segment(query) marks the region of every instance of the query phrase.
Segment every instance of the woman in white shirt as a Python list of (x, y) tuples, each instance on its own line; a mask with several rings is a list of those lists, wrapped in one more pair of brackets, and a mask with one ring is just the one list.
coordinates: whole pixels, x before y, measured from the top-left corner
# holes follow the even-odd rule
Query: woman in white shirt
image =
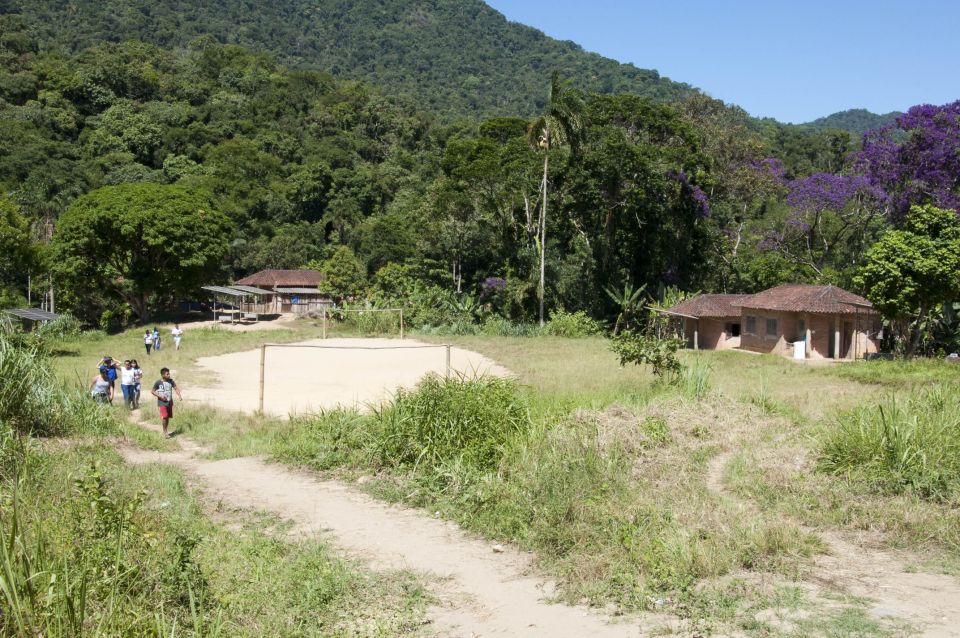
[(179, 350), (182, 337), (183, 331), (179, 326), (179, 324), (175, 324), (174, 328), (171, 331), (174, 341), (176, 350)]

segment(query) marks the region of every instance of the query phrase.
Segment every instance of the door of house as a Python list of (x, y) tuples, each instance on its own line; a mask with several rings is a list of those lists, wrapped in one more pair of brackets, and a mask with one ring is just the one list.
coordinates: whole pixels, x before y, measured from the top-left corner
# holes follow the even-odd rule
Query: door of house
[(826, 354), (826, 358), (835, 358), (836, 334), (836, 324), (834, 320), (829, 321), (828, 334), (828, 351)]
[(854, 358), (855, 354), (851, 348), (852, 344), (853, 330), (852, 322), (844, 321), (842, 335), (841, 356), (847, 358)]

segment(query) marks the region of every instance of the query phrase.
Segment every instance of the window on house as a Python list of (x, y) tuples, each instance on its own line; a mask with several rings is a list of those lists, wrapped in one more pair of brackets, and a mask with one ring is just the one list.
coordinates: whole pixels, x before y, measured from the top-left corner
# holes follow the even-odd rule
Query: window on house
[(753, 335), (757, 335), (756, 326), (756, 316), (746, 316), (744, 330), (745, 334)]
[(778, 329), (778, 320), (775, 318), (766, 318), (766, 336), (771, 338), (779, 336)]

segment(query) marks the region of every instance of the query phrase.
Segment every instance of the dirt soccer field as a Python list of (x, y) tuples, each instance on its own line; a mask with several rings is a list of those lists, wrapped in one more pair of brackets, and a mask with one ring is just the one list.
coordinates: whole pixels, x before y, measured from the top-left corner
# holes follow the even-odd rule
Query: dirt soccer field
[[(267, 348), (265, 362), (264, 413), (282, 416), (317, 411), (341, 406), (346, 407), (376, 405), (391, 397), (398, 388), (411, 388), (428, 373), (444, 374), (446, 370), (446, 347), (411, 340), (354, 338), (314, 340)], [(191, 389), (191, 398), (227, 409), (252, 413), (258, 410), (261, 349), (198, 359), (198, 365), (209, 373), (209, 383)], [(451, 348), (451, 367), (453, 372), (468, 375), (480, 374), (509, 375), (508, 371), (482, 355), (459, 348)], [(323, 346), (323, 348), (294, 348), (289, 345)]]

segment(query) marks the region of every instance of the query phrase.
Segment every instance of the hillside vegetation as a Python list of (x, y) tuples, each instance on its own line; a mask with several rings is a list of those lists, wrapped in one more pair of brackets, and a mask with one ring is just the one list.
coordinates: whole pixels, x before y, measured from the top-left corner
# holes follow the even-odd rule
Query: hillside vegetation
[(162, 0), (78, 0), (67, 5), (59, 0), (11, 0), (4, 11), (18, 14), (44, 50), (56, 49), (72, 54), (101, 41), (142, 40), (168, 49), (186, 47), (197, 38), (210, 37), (219, 41), (273, 54), (286, 65), (328, 71), (339, 77), (368, 81), (391, 93), (415, 97), (421, 108), (447, 117), (464, 116), (534, 115), (544, 104), (543, 80), (555, 69), (584, 90), (601, 93), (632, 93), (662, 100), (675, 100), (693, 93), (692, 87), (660, 77), (656, 71), (639, 68), (587, 52), (574, 43), (555, 40), (532, 28), (511, 21), (479, 0), (283, 0), (255, 3), (238, 0), (215, 0), (211, 2)]
[(871, 130), (880, 128), (894, 123), (895, 119), (903, 113), (899, 112), (892, 112), (884, 114), (876, 114), (864, 109), (850, 109), (816, 119), (801, 126), (820, 131), (833, 130), (844, 130), (861, 135)]

